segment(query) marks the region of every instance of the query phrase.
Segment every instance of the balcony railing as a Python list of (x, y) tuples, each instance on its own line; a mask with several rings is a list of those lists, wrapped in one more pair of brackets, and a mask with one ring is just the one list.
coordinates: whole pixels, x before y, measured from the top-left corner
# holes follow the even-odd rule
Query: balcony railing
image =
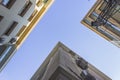
[(116, 10), (116, 9), (120, 2), (119, 0), (104, 0), (104, 1), (106, 4), (102, 10), (101, 11), (96, 20), (91, 23), (91, 26), (96, 26), (99, 27), (97, 26), (105, 25), (107, 22), (109, 18), (110, 18), (120, 10)]

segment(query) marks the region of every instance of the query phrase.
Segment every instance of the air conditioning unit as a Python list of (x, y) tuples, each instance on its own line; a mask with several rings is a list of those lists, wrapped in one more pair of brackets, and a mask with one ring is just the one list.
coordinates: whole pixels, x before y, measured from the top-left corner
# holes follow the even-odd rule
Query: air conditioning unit
[(6, 45), (6, 40), (8, 36), (4, 35), (3, 34), (0, 38), (0, 46), (4, 45), (5, 43)]

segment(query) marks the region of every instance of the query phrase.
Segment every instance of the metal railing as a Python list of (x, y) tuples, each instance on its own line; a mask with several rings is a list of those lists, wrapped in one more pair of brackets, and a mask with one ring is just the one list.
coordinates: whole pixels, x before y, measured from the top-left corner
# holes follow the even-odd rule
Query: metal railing
[(120, 10), (118, 9), (119, 10), (116, 9), (120, 2), (119, 0), (104, 0), (104, 1), (106, 4), (104, 8), (103, 8), (95, 21), (91, 22), (91, 26), (95, 26), (98, 27), (106, 24), (109, 18), (110, 18)]

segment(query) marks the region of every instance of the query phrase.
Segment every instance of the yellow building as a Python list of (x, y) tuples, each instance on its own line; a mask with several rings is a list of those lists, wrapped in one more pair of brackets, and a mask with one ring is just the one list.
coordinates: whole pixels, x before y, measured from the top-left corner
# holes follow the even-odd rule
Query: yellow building
[(101, 36), (112, 43), (119, 47), (120, 47), (120, 1), (118, 0), (97, 0), (93, 7), (90, 10), (81, 22), (84, 25), (95, 32), (99, 35)]
[(0, 72), (3, 69), (9, 60), (14, 54), (16, 50), (17, 50), (27, 37), (29, 34), (33, 29), (39, 21), (50, 6), (53, 2), (53, 0), (0, 0)]

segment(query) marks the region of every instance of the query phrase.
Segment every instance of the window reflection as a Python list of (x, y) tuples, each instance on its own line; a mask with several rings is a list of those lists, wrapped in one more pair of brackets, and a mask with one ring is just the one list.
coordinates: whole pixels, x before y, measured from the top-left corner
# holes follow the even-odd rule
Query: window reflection
[(0, 58), (0, 63), (2, 61), (9, 52), (11, 50), (12, 46), (8, 46), (4, 51), (2, 56)]
[(0, 0), (0, 4), (1, 4), (7, 8), (10, 9), (15, 2), (17, 0)]
[(0, 2), (4, 5), (7, 5), (8, 4), (10, 0), (3, 0)]

